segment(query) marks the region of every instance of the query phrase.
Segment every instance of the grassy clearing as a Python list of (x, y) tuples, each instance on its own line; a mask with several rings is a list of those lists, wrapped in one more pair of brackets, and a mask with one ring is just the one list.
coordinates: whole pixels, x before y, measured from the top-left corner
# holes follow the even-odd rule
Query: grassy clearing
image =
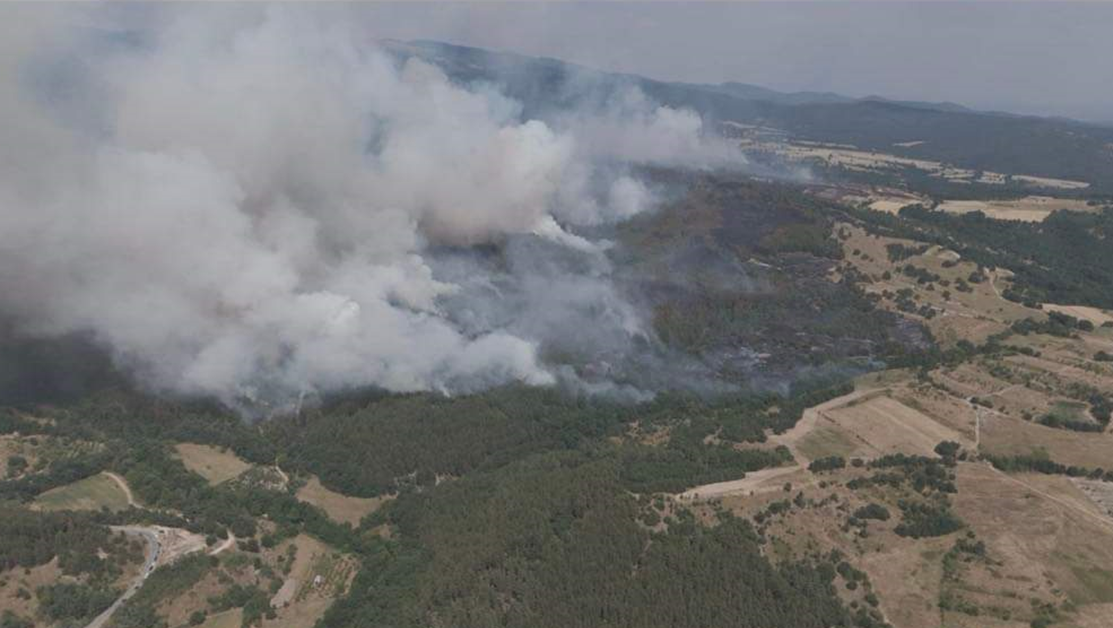
[(1048, 414), (1054, 418), (1066, 421), (1085, 421), (1089, 418), (1086, 412), (1088, 405), (1083, 403), (1071, 401), (1057, 401), (1052, 406)]
[(1078, 603), (1108, 603), (1113, 602), (1113, 571), (1086, 564), (1074, 564), (1068, 560), (1069, 567), (1079, 585), (1071, 591), (1071, 597)]
[(302, 501), (318, 507), (325, 511), (333, 519), (342, 523), (349, 523), (357, 527), (362, 518), (379, 508), (387, 498), (360, 498), (348, 496), (330, 490), (322, 485), (318, 478), (314, 476), (302, 487), (297, 491), (297, 498)]
[(104, 507), (114, 511), (123, 510), (128, 507), (127, 495), (113, 479), (106, 474), (101, 473), (67, 485), (47, 491), (38, 497), (34, 503), (36, 508), (47, 511), (68, 510), (98, 510)]
[(221, 450), (212, 446), (187, 443), (180, 443), (174, 446), (176, 451), (183, 463), (189, 470), (202, 476), (211, 484), (216, 485), (238, 476), (250, 468), (250, 464), (242, 460), (230, 452)]

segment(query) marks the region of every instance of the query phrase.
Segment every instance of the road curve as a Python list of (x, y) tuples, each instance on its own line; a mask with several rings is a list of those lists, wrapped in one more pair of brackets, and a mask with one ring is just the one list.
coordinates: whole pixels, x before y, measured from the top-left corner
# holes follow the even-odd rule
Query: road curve
[(146, 541), (148, 546), (147, 558), (139, 574), (120, 597), (109, 607), (89, 623), (85, 628), (102, 628), (121, 605), (135, 594), (153, 571), (162, 549), (161, 545), (156, 534), (149, 529), (135, 526), (112, 526), (112, 529), (130, 535), (143, 537)]

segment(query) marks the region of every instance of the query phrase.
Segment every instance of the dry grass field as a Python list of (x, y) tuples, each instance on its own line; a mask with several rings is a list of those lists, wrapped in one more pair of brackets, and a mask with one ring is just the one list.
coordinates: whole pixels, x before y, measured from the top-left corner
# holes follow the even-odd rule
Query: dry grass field
[(993, 586), (1002, 588), (1009, 583), (1019, 583), (1022, 594), (1047, 600), (1066, 598), (1076, 605), (1113, 602), (1113, 522), (1065, 477), (1023, 474), (1012, 478), (980, 463), (961, 466), (958, 479), (959, 491), (954, 500), (956, 511), (988, 546), (988, 555), (1000, 563)]
[(1064, 461), (1091, 468), (1109, 468), (1113, 462), (1113, 434), (1107, 433), (1096, 434), (1051, 428), (994, 413), (983, 413), (981, 429), (981, 452), (993, 455), (1046, 455), (1054, 461)]
[(1083, 212), (1095, 211), (1084, 200), (1072, 199), (1062, 199), (1045, 196), (1030, 196), (1019, 199), (981, 200), (946, 200), (935, 208), (948, 213), (961, 214), (980, 212), (991, 218), (1002, 220), (1011, 220), (1027, 222), (1042, 222), (1055, 211), (1061, 210)]
[(390, 497), (366, 498), (361, 498), (344, 495), (328, 489), (322, 485), (317, 477), (313, 476), (297, 492), (296, 496), (300, 500), (320, 508), (336, 521), (357, 526), (362, 518), (379, 508)]
[(1004, 299), (1000, 293), (1009, 274), (1004, 270), (988, 273), (989, 280), (978, 283), (969, 283), (970, 292), (959, 291), (954, 286), (960, 280), (964, 281), (979, 268), (976, 264), (961, 260), (955, 252), (931, 246), (922, 253), (899, 262), (900, 267), (907, 264), (930, 271), (949, 283), (951, 287), (938, 286), (930, 289), (898, 271), (889, 259), (887, 246), (896, 244), (912, 248), (920, 244), (912, 241), (871, 235), (850, 225), (840, 225), (838, 229), (848, 237), (842, 242), (846, 260), (871, 281), (864, 288), (868, 293), (882, 295), (881, 307), (897, 312), (897, 294), (902, 290), (912, 290), (912, 301), (918, 306), (928, 305), (938, 313), (930, 320), (912, 312), (901, 314), (925, 324), (943, 345), (952, 345), (962, 340), (980, 343), (990, 336), (1004, 330), (1014, 321), (1026, 318), (1043, 319), (1045, 314)]
[[(814, 481), (804, 484), (793, 481), (791, 491), (782, 490), (783, 482), (777, 484), (778, 490), (752, 494), (735, 494), (722, 497), (719, 506), (743, 517), (752, 517), (773, 502), (792, 498), (799, 492), (810, 505), (792, 510), (773, 519), (764, 534), (769, 538), (768, 552), (773, 559), (789, 561), (838, 549), (855, 567), (866, 572), (874, 590), (881, 599), (880, 609), (892, 625), (902, 628), (941, 628), (938, 604), (943, 571), (942, 556), (953, 543), (954, 536), (916, 540), (898, 536), (893, 531), (900, 515), (887, 521), (870, 521), (868, 536), (859, 535), (854, 529), (841, 525), (852, 511), (869, 503), (882, 503), (893, 513), (899, 512), (895, 506), (898, 495), (890, 490), (877, 487), (861, 492), (847, 489), (844, 481), (863, 475), (863, 471), (849, 468), (822, 476), (825, 487)], [(847, 602), (862, 603), (863, 588), (853, 591), (836, 582), (836, 589)]]
[(174, 446), (178, 456), (189, 470), (201, 475), (211, 484), (216, 485), (240, 475), (252, 466), (248, 463), (242, 460), (229, 451), (225, 451), (212, 446), (188, 443), (180, 443)]
[(829, 411), (825, 414), (833, 424), (862, 444), (854, 450), (857, 456), (872, 457), (893, 453), (932, 455), (933, 449), (939, 442), (947, 440), (966, 443), (967, 439), (960, 433), (940, 423), (927, 415), (888, 396), (877, 396), (857, 404), (850, 405)]

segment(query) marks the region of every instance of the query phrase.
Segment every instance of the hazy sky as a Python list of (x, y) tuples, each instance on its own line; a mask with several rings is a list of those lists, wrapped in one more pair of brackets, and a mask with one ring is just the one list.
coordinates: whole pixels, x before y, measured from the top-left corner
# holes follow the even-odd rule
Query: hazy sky
[(929, 2), (911, 3), (877, 2), (681, 3), (375, 4), (356, 8), (376, 37), (425, 38), (560, 58), (603, 69), (631, 72), (658, 78), (698, 82), (743, 81), (782, 90), (815, 90), (919, 100), (949, 100), (977, 107), (1063, 115), (1113, 122), (1113, 4), (1087, 3)]

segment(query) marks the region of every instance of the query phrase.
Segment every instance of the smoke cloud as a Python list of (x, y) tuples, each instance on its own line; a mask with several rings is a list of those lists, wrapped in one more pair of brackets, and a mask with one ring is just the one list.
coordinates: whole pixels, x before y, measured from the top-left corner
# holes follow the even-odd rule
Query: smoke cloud
[(460, 87), (431, 64), (381, 53), (345, 20), (323, 20), (303, 9), (269, 8), (215, 21), (209, 14), (178, 8), (141, 33), (103, 28), (106, 18), (83, 10), (3, 8), (13, 19), (0, 20), (0, 257), (1, 314), (15, 320), (21, 333), (40, 337), (88, 332), (145, 385), (157, 390), (216, 396), (231, 404), (281, 404), (308, 392), (371, 384), (395, 391), (465, 391), (510, 382), (547, 386), (567, 377), (569, 355), (589, 358), (651, 340), (636, 309), (611, 285), (606, 243), (575, 234), (578, 228), (622, 221), (651, 207), (655, 193), (621, 164), (628, 161), (715, 164), (731, 158), (722, 145), (705, 137), (698, 115), (654, 106), (638, 94), (601, 114), (570, 114), (560, 124), (521, 119), (521, 106), (490, 89)]

